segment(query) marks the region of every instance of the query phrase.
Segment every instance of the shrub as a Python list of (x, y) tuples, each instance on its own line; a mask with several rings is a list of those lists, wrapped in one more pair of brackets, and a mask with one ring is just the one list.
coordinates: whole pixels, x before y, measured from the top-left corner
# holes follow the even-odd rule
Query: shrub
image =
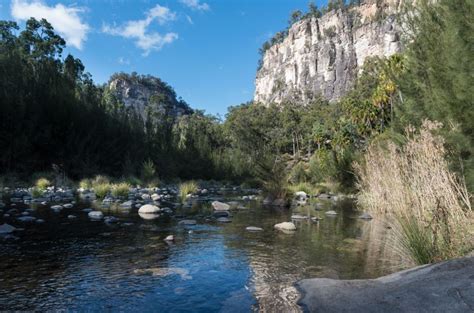
[(142, 181), (138, 178), (134, 176), (129, 176), (126, 180), (126, 182), (132, 186), (141, 186), (143, 184)]
[(432, 133), (440, 128), (441, 124), (425, 121), (418, 133), (411, 128), (407, 129), (406, 144), (400, 148), (390, 141), (385, 148), (381, 145), (371, 145), (366, 153), (363, 165), (356, 165), (359, 182), (359, 204), (373, 213), (384, 217), (394, 230), (396, 248), (400, 248), (413, 263), (423, 264), (461, 256), (472, 249), (474, 242), (470, 231), (473, 225), (473, 217), (469, 194), (463, 180), (449, 170), (443, 138)]
[(196, 182), (194, 181), (186, 181), (188, 182), (184, 182), (179, 185), (179, 194), (180, 198), (182, 201), (186, 200), (186, 196), (189, 194), (193, 194), (193, 193), (197, 192), (198, 186)]
[(149, 181), (155, 177), (156, 171), (154, 164), (149, 158), (148, 160), (144, 161), (142, 167), (142, 179), (145, 181)]
[(39, 178), (36, 182), (35, 184), (36, 188), (37, 188), (42, 191), (46, 190), (47, 187), (51, 186), (51, 182), (48, 179), (44, 178)]
[(111, 186), (112, 195), (115, 197), (127, 197), (129, 193), (130, 189), (130, 185), (128, 183), (124, 182), (116, 184), (115, 184)]
[(106, 197), (109, 193), (111, 190), (111, 185), (108, 183), (100, 183), (94, 185), (94, 190), (97, 197), (97, 198), (102, 199)]

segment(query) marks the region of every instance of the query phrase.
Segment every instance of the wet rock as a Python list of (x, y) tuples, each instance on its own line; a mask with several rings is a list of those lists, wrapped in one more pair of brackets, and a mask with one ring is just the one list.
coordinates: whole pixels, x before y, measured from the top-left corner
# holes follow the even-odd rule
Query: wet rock
[(177, 224), (181, 225), (185, 225), (190, 226), (195, 225), (197, 224), (196, 220), (195, 220), (185, 219), (187, 220), (182, 220)]
[(323, 218), (317, 217), (313, 217), (310, 219), (314, 222), (317, 222), (321, 220), (323, 220)]
[(253, 226), (250, 226), (246, 227), (246, 230), (250, 232), (256, 232), (263, 231), (263, 228)]
[(213, 201), (212, 204), (213, 207), (215, 211), (226, 211), (230, 210), (230, 205), (227, 204), (222, 202), (217, 201)]
[(220, 217), (216, 219), (218, 221), (216, 222), (224, 223), (228, 223), (232, 222), (232, 220), (226, 217)]
[(114, 224), (118, 222), (119, 220), (119, 219), (113, 216), (105, 216), (104, 218), (104, 222), (107, 224)]
[(93, 211), (93, 209), (91, 208), (86, 208), (82, 210), (83, 212), (88, 213)]
[(302, 297), (299, 302), (308, 312), (362, 312), (375, 313), (382, 312), (386, 313), (405, 312), (473, 312), (474, 298), (474, 257), (467, 257), (434, 264), (421, 266), (410, 269), (375, 279), (355, 280), (337, 280), (324, 278), (306, 279), (297, 283), (298, 288), (302, 293)]
[(17, 220), (24, 223), (31, 223), (35, 221), (36, 219), (35, 217), (29, 216), (21, 216), (23, 217), (18, 217)]
[(365, 212), (358, 217), (359, 219), (370, 220), (373, 218), (369, 213)]
[(54, 205), (50, 207), (52, 208), (51, 209), (56, 212), (58, 212), (62, 210), (63, 208), (63, 206), (59, 205)]
[(15, 227), (5, 223), (1, 225), (0, 226), (0, 234), (8, 234), (13, 232), (17, 229)]
[(76, 216), (74, 215), (68, 215), (67, 218), (71, 220), (76, 219)]
[(88, 217), (94, 220), (101, 220), (103, 217), (103, 213), (100, 211), (92, 211), (88, 213)]
[(230, 213), (227, 211), (217, 211), (213, 213), (213, 215), (215, 218), (226, 217), (230, 217)]
[(65, 204), (62, 206), (67, 209), (71, 209), (73, 206), (73, 204), (69, 203)]
[(37, 224), (41, 224), (45, 223), (45, 220), (41, 219), (37, 219), (36, 222)]
[(275, 224), (274, 227), (275, 229), (285, 231), (295, 231), (296, 229), (296, 227), (294, 223), (290, 222), (281, 222), (283, 223)]
[(325, 214), (329, 216), (336, 216), (338, 213), (337, 212), (333, 210), (328, 210), (330, 211), (326, 211)]
[(304, 220), (310, 218), (307, 216), (305, 216), (297, 214), (296, 215), (292, 215), (291, 218), (293, 220)]

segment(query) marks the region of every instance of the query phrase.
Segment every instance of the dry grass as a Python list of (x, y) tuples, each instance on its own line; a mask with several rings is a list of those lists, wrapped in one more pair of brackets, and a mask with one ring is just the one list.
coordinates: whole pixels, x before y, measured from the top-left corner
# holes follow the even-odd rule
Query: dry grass
[(420, 264), (461, 256), (473, 248), (471, 229), (472, 229), (473, 217), (469, 194), (463, 180), (450, 171), (446, 159), (446, 154), (443, 138), (432, 133), (442, 125), (433, 122), (425, 121), (419, 132), (411, 128), (407, 130), (405, 145), (401, 148), (390, 142), (384, 149), (381, 145), (372, 145), (368, 150), (363, 164), (355, 166), (359, 181), (359, 204), (376, 215), (385, 217), (392, 227), (396, 236), (395, 246), (415, 263)]
[(194, 181), (186, 181), (188, 182), (184, 182), (179, 185), (179, 194), (181, 201), (183, 201), (184, 202), (187, 198), (188, 195), (196, 193), (198, 188), (198, 184)]

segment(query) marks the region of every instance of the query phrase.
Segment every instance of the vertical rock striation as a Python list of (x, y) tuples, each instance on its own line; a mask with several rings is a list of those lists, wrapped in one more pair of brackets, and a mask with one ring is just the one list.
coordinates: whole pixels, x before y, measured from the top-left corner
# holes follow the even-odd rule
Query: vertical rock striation
[(389, 56), (401, 50), (402, 46), (400, 39), (400, 27), (396, 17), (402, 5), (402, 0), (366, 0), (361, 5), (344, 10), (339, 9), (327, 13), (320, 18), (306, 18), (292, 25), (288, 32), (288, 36), (280, 43), (273, 45), (264, 53), (261, 66), (256, 75), (254, 101), (267, 104), (272, 102), (279, 103), (288, 100), (306, 103), (316, 97), (321, 96), (331, 101), (337, 100), (347, 92), (352, 86), (360, 68), (364, 63), (365, 59), (372, 56)]

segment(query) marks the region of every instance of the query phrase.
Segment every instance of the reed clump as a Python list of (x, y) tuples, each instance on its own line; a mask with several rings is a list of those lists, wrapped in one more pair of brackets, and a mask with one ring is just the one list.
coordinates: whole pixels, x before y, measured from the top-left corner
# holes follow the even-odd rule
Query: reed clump
[(392, 228), (394, 235), (394, 248), (398, 249), (413, 263), (424, 264), (461, 256), (473, 249), (473, 239), (472, 235), (473, 221), (471, 198), (463, 179), (449, 170), (443, 138), (435, 133), (442, 125), (437, 122), (425, 121), (418, 132), (410, 126), (406, 132), (405, 144), (400, 147), (389, 141), (386, 145), (377, 144), (371, 145), (365, 155), (363, 162), (354, 166), (358, 177), (359, 204), (376, 216), (383, 217)]

